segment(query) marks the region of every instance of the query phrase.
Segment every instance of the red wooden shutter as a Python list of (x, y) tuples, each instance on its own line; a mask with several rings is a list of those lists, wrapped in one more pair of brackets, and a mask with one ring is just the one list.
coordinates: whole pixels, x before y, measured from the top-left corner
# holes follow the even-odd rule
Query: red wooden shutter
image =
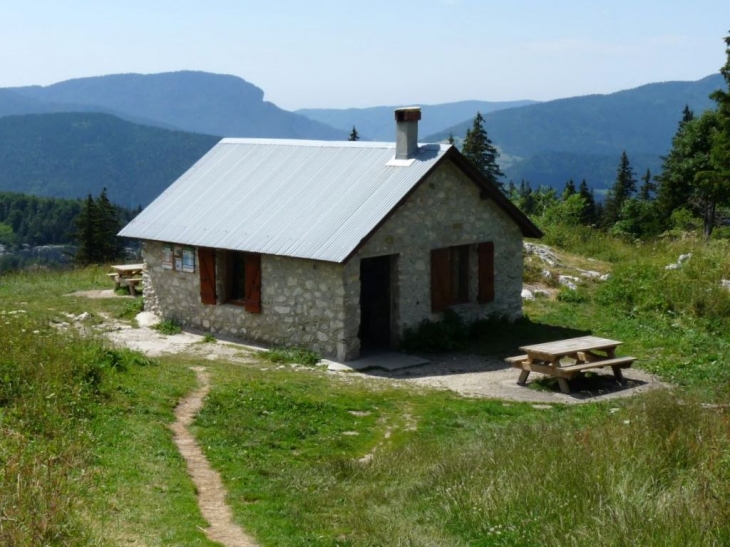
[(245, 299), (244, 306), (247, 311), (253, 313), (261, 313), (261, 255), (248, 253), (245, 256)]
[(494, 301), (495, 294), (494, 281), (494, 242), (485, 242), (478, 245), (478, 258), (479, 278), (478, 299), (479, 303), (489, 303)]
[(215, 249), (202, 247), (198, 249), (198, 253), (200, 276), (201, 303), (209, 305), (216, 305), (216, 286), (215, 263)]
[(450, 287), (449, 248), (431, 250), (431, 300), (433, 312), (440, 312), (447, 308), (450, 303), (451, 292)]

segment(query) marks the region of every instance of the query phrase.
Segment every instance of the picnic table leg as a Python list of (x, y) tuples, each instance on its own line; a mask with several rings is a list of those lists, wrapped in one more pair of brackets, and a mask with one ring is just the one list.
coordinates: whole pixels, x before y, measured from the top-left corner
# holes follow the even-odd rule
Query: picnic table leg
[(526, 382), (530, 372), (529, 370), (523, 369), (520, 374), (519, 378), (517, 382), (518, 385), (525, 385)]
[(136, 296), (136, 283), (128, 283), (129, 291), (131, 296)]
[(570, 388), (567, 379), (558, 376), (557, 380), (562, 393), (566, 394), (570, 394)]
[(616, 379), (619, 383), (623, 385), (625, 382), (621, 369), (619, 366), (613, 366), (612, 368)]

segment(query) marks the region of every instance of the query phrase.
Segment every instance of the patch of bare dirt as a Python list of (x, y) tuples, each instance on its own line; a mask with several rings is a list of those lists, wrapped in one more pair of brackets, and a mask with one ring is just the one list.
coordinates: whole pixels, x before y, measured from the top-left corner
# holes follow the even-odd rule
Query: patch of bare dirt
[(197, 490), (198, 500), (202, 515), (210, 525), (205, 531), (208, 538), (227, 547), (257, 547), (257, 543), (238, 525), (233, 520), (232, 511), (225, 501), (226, 492), (219, 475), (210, 465), (189, 429), (190, 426), (203, 405), (203, 401), (210, 389), (210, 381), (209, 374), (204, 367), (193, 367), (200, 386), (179, 403), (175, 411), (176, 420), (171, 426), (174, 436), (174, 441), (186, 462), (188, 472)]

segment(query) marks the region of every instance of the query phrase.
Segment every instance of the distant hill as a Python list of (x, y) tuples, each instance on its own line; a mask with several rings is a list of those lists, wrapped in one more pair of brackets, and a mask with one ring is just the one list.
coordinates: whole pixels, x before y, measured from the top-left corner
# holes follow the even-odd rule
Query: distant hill
[[(376, 141), (384, 141), (388, 142), (394, 140), (394, 110), (399, 106), (378, 106), (367, 108), (333, 109), (301, 109), (296, 112), (314, 120), (324, 123), (349, 133), (354, 125), (362, 139)], [(473, 118), (478, 111), (485, 113), (533, 104), (537, 101), (524, 100), (500, 102), (493, 102), (472, 100), (432, 105), (421, 105), (423, 117), (419, 125), (419, 135), (425, 135), (442, 130), (468, 118)]]
[(8, 116), (0, 118), (0, 191), (22, 192), (43, 196), (70, 198), (82, 197), (90, 193), (95, 196), (106, 186), (110, 200), (126, 207), (145, 206), (218, 142), (219, 137), (175, 131), (135, 124), (105, 114), (93, 113), (54, 113), (36, 115)]
[(109, 113), (130, 121), (200, 133), (236, 137), (299, 138), (329, 140), (347, 139), (347, 133), (300, 115), (281, 109), (272, 103), (263, 100), (264, 91), (236, 76), (190, 71), (150, 74), (122, 74), (75, 79), (43, 87), (37, 86), (0, 89), (0, 115), (59, 112), (95, 111)]
[[(507, 181), (512, 180), (518, 187), (521, 180), (530, 181), (534, 189), (539, 185), (545, 185), (561, 190), (565, 187), (566, 182), (572, 178), (577, 186), (584, 177), (591, 188), (597, 189), (597, 197), (603, 195), (605, 189), (611, 186), (615, 179), (620, 155), (602, 154), (587, 154), (563, 152), (547, 152), (532, 155), (523, 160), (511, 164), (503, 169)], [(632, 154), (629, 158), (637, 180), (641, 185), (639, 179), (649, 169), (652, 175), (657, 175), (661, 169), (661, 159), (659, 155), (647, 154)]]
[[(485, 114), (486, 128), (491, 139), (510, 160), (504, 164), (505, 171), (517, 183), (523, 176), (534, 185), (545, 184), (562, 187), (567, 179), (566, 174), (578, 181), (585, 177), (591, 186), (602, 188), (612, 184), (621, 151), (626, 151), (637, 173), (661, 162), (658, 157), (667, 153), (685, 104), (698, 113), (715, 106), (707, 95), (723, 86), (722, 77), (718, 74), (693, 82), (671, 82), (650, 84), (633, 89), (606, 95), (594, 95), (563, 99)], [(461, 123), (424, 137), (423, 142), (437, 142), (446, 140), (451, 133), (462, 138), (473, 120), (467, 118)], [(597, 167), (613, 162), (614, 171)]]

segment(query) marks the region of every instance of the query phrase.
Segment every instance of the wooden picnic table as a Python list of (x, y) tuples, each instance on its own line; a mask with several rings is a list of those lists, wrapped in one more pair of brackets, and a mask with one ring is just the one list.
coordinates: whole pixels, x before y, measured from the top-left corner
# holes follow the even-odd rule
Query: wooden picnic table
[(594, 368), (611, 367), (616, 378), (620, 383), (624, 382), (621, 369), (631, 367), (635, 357), (615, 357), (616, 348), (623, 342), (593, 336), (585, 336), (574, 338), (524, 346), (518, 348), (526, 354), (505, 359), (513, 366), (522, 369), (518, 382), (521, 386), (525, 384), (530, 372), (538, 372), (557, 377), (561, 391), (566, 394), (570, 393), (568, 380), (585, 371)]
[(115, 290), (121, 286), (128, 286), (132, 296), (136, 296), (136, 286), (142, 282), (142, 273), (144, 269), (144, 263), (134, 264), (112, 265), (111, 268), (113, 271), (107, 275), (112, 278), (115, 284), (114, 286)]

